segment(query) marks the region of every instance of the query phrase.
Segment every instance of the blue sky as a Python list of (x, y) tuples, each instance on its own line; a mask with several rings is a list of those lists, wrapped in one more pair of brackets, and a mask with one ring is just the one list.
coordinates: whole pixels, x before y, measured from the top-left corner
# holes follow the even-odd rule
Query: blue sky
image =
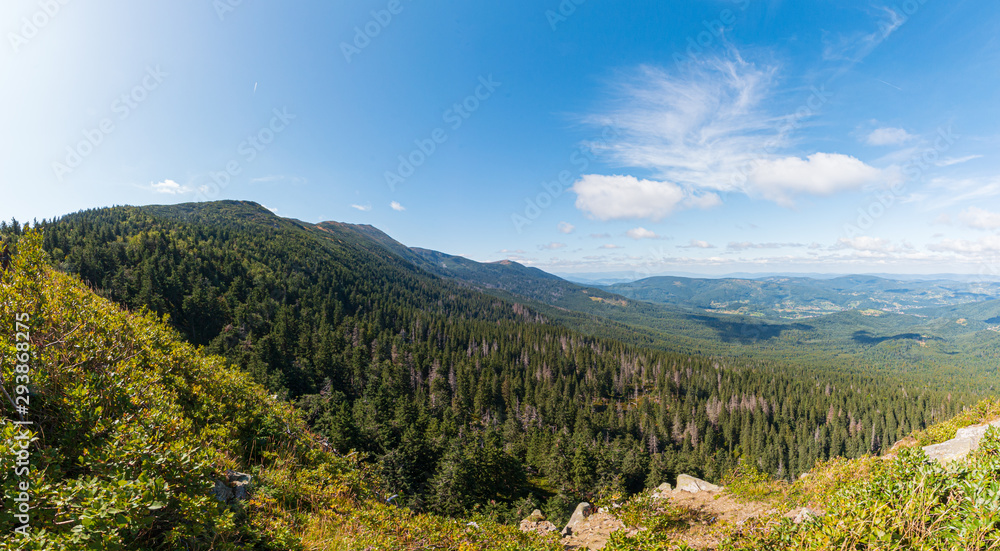
[(2, 148), (0, 218), (43, 218), (111, 204), (157, 204), (216, 199), (256, 200), (286, 217), (374, 224), (404, 243), (489, 261), (509, 258), (553, 272), (864, 272), (1000, 274), (1000, 161), (996, 156), (1000, 118), (1000, 7), (983, 2), (934, 0), (898, 2), (739, 0), (602, 2), (598, 0), (546, 0), (524, 3), (378, 1), (281, 3), (258, 0), (176, 0), (169, 3), (53, 0), (11, 0), (0, 7)]

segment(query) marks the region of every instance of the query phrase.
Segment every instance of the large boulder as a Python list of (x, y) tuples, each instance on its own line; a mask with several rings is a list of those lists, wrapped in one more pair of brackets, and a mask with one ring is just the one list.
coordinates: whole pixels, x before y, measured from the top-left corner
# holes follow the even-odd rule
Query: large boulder
[(527, 517), (521, 521), (519, 527), (522, 532), (534, 532), (543, 535), (558, 531), (558, 528), (552, 523), (546, 520), (541, 512), (536, 509)]
[(924, 447), (923, 449), (929, 458), (944, 464), (965, 458), (970, 452), (978, 448), (980, 442), (990, 426), (1000, 427), (1000, 418), (988, 424), (977, 425), (958, 429), (954, 438), (945, 442)]
[(684, 491), (692, 493), (705, 492), (714, 492), (719, 491), (723, 488), (689, 475), (682, 474), (678, 476), (676, 491)]
[(564, 536), (572, 534), (575, 527), (582, 522), (593, 513), (593, 508), (588, 502), (581, 502), (577, 507), (567, 524), (561, 532)]
[(249, 499), (252, 477), (251, 475), (230, 470), (226, 472), (226, 481), (216, 481), (213, 490), (216, 497), (219, 501), (228, 504), (234, 504), (238, 502), (245, 501)]

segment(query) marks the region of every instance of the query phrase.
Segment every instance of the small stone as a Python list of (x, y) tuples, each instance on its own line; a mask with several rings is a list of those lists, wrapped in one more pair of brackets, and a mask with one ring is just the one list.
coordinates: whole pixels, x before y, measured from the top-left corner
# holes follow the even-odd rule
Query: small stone
[(823, 513), (806, 507), (800, 507), (795, 509), (794, 509), (783, 515), (786, 518), (792, 519), (795, 524), (800, 524), (809, 520), (823, 516)]

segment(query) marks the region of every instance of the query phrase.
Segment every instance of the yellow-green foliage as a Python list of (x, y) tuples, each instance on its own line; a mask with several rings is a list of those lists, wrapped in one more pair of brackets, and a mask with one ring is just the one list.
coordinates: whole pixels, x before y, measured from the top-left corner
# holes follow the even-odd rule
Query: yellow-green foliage
[(652, 498), (649, 494), (640, 494), (632, 498), (612, 513), (630, 529), (639, 529), (638, 533), (629, 536), (627, 531), (618, 531), (613, 533), (604, 549), (608, 551), (643, 550), (684, 550), (690, 548), (672, 543), (679, 532), (688, 527), (690, 523), (698, 520), (696, 513), (670, 504), (668, 500)]
[(958, 429), (971, 425), (991, 421), (1000, 416), (1000, 398), (993, 398), (982, 401), (951, 419), (934, 425), (922, 431), (913, 432), (913, 436), (920, 446), (924, 446), (943, 442), (954, 437)]
[[(0, 424), (0, 489), (6, 498), (0, 506), (0, 550), (13, 549), (417, 549), (426, 546), (456, 549), (557, 549), (553, 541), (525, 535), (510, 527), (481, 526), (479, 530), (458, 521), (418, 515), (372, 502), (367, 473), (356, 457), (341, 457), (322, 450), (293, 407), (272, 398), (245, 374), (183, 342), (166, 325), (149, 313), (125, 312), (90, 291), (77, 280), (46, 268), (39, 235), (31, 230), (19, 239), (12, 267), (0, 273), (0, 356), (5, 390), (14, 388), (15, 316), (30, 313), (30, 369), (31, 473), (26, 477), (15, 476), (13, 445), (21, 429), (13, 424), (18, 417), (4, 394)], [(230, 469), (252, 473), (254, 490), (250, 501), (229, 507), (214, 499), (213, 486)], [(23, 481), (31, 484), (30, 537), (14, 536), (13, 497)]]
[(775, 480), (769, 475), (761, 470), (752, 462), (741, 460), (738, 465), (724, 476), (722, 483), (730, 495), (739, 500), (746, 501), (757, 501), (783, 494), (787, 491), (787, 484)]
[[(818, 465), (803, 479), (770, 496), (780, 512), (794, 505), (808, 504), (826, 511), (822, 517), (797, 525), (777, 514), (752, 520), (731, 530), (721, 550), (811, 550), (840, 549), (891, 550), (965, 550), (1000, 549), (1000, 430), (990, 429), (977, 451), (966, 461), (953, 462), (946, 467), (928, 459), (919, 447), (904, 448), (893, 458), (866, 457), (854, 460), (835, 459)], [(957, 428), (994, 419), (999, 411), (997, 400), (991, 399), (950, 420), (913, 435), (920, 444), (935, 443), (953, 437)]]

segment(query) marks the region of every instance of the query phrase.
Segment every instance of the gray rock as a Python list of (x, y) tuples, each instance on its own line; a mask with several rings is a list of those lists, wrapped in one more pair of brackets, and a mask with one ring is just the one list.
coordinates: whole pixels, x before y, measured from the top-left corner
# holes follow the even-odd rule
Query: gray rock
[(970, 452), (978, 448), (979, 444), (988, 428), (992, 426), (1000, 427), (1000, 420), (996, 420), (988, 424), (978, 425), (958, 429), (954, 438), (943, 443), (922, 447), (928, 458), (946, 464), (952, 461), (964, 459)]
[(654, 490), (651, 495), (655, 499), (663, 499), (667, 497), (672, 490), (672, 486), (668, 483), (663, 483)]
[(569, 535), (573, 533), (573, 529), (593, 513), (593, 508), (588, 502), (581, 502), (577, 507), (566, 526), (562, 531), (562, 535)]
[(792, 520), (796, 524), (800, 524), (809, 520), (823, 516), (823, 513), (806, 507), (800, 507), (790, 511), (783, 516)]
[(677, 491), (684, 491), (692, 493), (703, 492), (712, 492), (719, 491), (723, 488), (692, 476), (684, 474), (678, 475), (677, 484)]
[(250, 493), (252, 477), (251, 475), (230, 470), (226, 472), (226, 481), (216, 481), (213, 490), (216, 497), (219, 501), (228, 504), (232, 504), (243, 501), (247, 501), (250, 497)]
[(521, 521), (519, 527), (522, 532), (532, 532), (544, 535), (558, 531), (558, 528), (551, 522), (544, 520), (544, 516), (541, 511), (536, 509), (527, 517)]

